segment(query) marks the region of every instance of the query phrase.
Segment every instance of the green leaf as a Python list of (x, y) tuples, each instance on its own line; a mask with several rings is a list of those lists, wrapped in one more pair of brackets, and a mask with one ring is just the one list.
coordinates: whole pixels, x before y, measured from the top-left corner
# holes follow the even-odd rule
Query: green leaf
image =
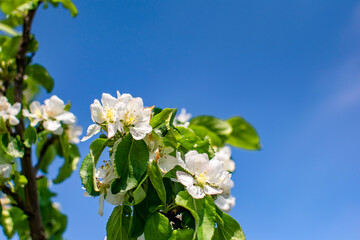
[(99, 138), (95, 140), (91, 143), (91, 144), (89, 148), (90, 150), (90, 154), (93, 160), (94, 164), (95, 167), (102, 153), (106, 147), (107, 141), (108, 140), (103, 138)]
[(89, 153), (84, 159), (81, 165), (80, 170), (80, 175), (82, 183), (88, 194), (92, 196), (97, 196), (101, 194), (97, 191), (95, 191), (95, 171), (91, 156)]
[(176, 197), (175, 202), (177, 205), (181, 206), (190, 211), (193, 216), (195, 220), (195, 230), (194, 234), (193, 239), (204, 240), (211, 239), (214, 233), (215, 227), (215, 207), (212, 198), (209, 196), (207, 196), (202, 199), (194, 199), (185, 191), (180, 191)]
[(26, 129), (24, 133), (24, 145), (29, 148), (34, 144), (36, 143), (37, 139), (37, 133), (35, 128), (30, 125), (26, 128)]
[(205, 127), (216, 134), (221, 135), (227, 135), (231, 133), (232, 129), (230, 124), (225, 121), (219, 119), (211, 116), (200, 116), (192, 119), (191, 118), (190, 124), (201, 126), (203, 126)]
[[(169, 134), (169, 130), (171, 130), (173, 126), (173, 122), (176, 115), (177, 109), (173, 109), (165, 108), (159, 113), (152, 117), (150, 124), (152, 127), (155, 134), (161, 137), (163, 137), (168, 134)], [(169, 139), (170, 141), (174, 139)]]
[(136, 239), (143, 234), (144, 230), (145, 221), (138, 212), (138, 206), (134, 206), (133, 209), (133, 215), (131, 219), (129, 230), (129, 236)]
[(170, 236), (169, 240), (185, 240), (192, 239), (192, 238), (194, 234), (194, 229), (176, 229), (178, 230), (173, 230), (171, 237)]
[(73, 17), (77, 16), (78, 12), (78, 11), (76, 7), (72, 2), (71, 0), (49, 0), (53, 5), (53, 6), (57, 7), (58, 3), (61, 3), (62, 4), (64, 8), (69, 10), (72, 16)]
[(19, 174), (21, 173), (15, 172), (15, 177), (14, 181), (15, 185), (16, 188), (21, 187), (22, 187), (28, 183), (27, 178), (23, 175)]
[(0, 118), (0, 135), (7, 133), (8, 131), (7, 129), (5, 120), (1, 117)]
[(22, 142), (17, 138), (11, 136), (7, 134), (4, 134), (1, 139), (1, 145), (4, 151), (9, 155), (15, 158), (20, 157), (20, 158), (24, 156), (25, 147), (24, 146)]
[(14, 36), (19, 34), (11, 27), (3, 23), (0, 23), (0, 31), (6, 32), (4, 33)]
[(191, 129), (195, 132), (196, 136), (197, 135), (203, 139), (204, 141), (208, 136), (210, 139), (210, 141), (213, 146), (217, 146), (220, 147), (224, 145), (224, 137), (222, 137), (213, 132), (209, 129), (204, 126), (203, 126), (191, 124), (187, 127)]
[(37, 64), (32, 64), (34, 65), (29, 65), (26, 69), (26, 74), (27, 76), (35, 81), (47, 90), (48, 93), (51, 92), (54, 86), (54, 82), (52, 77), (51, 77), (46, 69), (42, 66)]
[(165, 187), (163, 182), (162, 173), (156, 161), (153, 161), (148, 167), (148, 173), (150, 180), (156, 191), (164, 206), (166, 206), (166, 192)]
[(39, 134), (39, 141), (37, 144), (36, 149), (36, 153), (38, 158), (42, 157), (43, 158), (41, 163), (40, 168), (42, 172), (47, 173), (49, 165), (52, 163), (55, 158), (57, 154), (57, 151), (55, 146), (58, 142), (57, 138), (52, 144), (51, 144), (44, 149), (45, 145), (49, 140), (50, 139), (46, 138), (41, 139)]
[(7, 39), (7, 40), (3, 45), (1, 49), (1, 52), (4, 59), (8, 59), (15, 58), (21, 39), (21, 37), (19, 36), (14, 36), (16, 37), (8, 38)]
[(211, 146), (210, 142), (207, 140), (203, 140), (198, 136), (191, 130), (187, 128), (183, 127), (176, 127), (177, 132), (175, 132), (176, 141), (184, 148), (185, 148), (186, 152), (190, 150), (195, 150), (199, 152), (200, 153), (206, 153), (208, 154), (210, 159), (214, 156), (214, 151)]
[(214, 234), (214, 240), (245, 240), (245, 237), (243, 232), (238, 222), (229, 215), (223, 212), (219, 209), (216, 206), (216, 217), (217, 227)]
[(120, 191), (127, 191), (137, 186), (143, 175), (146, 171), (149, 159), (149, 154), (148, 149), (146, 143), (142, 140), (134, 140), (130, 134), (129, 134), (123, 138), (121, 142), (114, 146), (115, 149), (112, 158), (114, 161), (114, 166), (117, 174), (119, 178), (117, 188), (112, 186), (112, 191), (116, 189)]
[(60, 167), (57, 177), (52, 181), (56, 184), (60, 183), (67, 179), (67, 178), (71, 176), (72, 172), (76, 169), (78, 161), (79, 161), (79, 156), (71, 156), (70, 153), (70, 143), (68, 142), (68, 138), (66, 134), (64, 132), (63, 134), (59, 136), (60, 143), (61, 149), (61, 154), (58, 152), (59, 155), (64, 157), (64, 163), (61, 168)]
[(172, 233), (172, 229), (170, 223), (169, 224), (169, 219), (160, 213), (156, 212), (150, 216), (146, 221), (144, 230), (145, 238), (147, 240), (168, 240), (170, 237)]
[(237, 147), (249, 150), (258, 150), (261, 148), (260, 141), (259, 137), (255, 129), (246, 121), (243, 118), (239, 117), (235, 117), (231, 118), (226, 121), (231, 125), (233, 129), (231, 133), (228, 137), (227, 142), (228, 143), (236, 147)]
[(145, 176), (142, 181), (141, 181), (133, 192), (133, 196), (134, 200), (132, 204), (135, 205), (139, 204), (139, 203), (145, 199), (146, 195), (146, 193), (142, 185), (147, 179), (148, 175), (145, 175)]
[(124, 207), (125, 206), (122, 205), (115, 207), (109, 219), (108, 220), (106, 227), (107, 237), (108, 240), (127, 240), (128, 238), (127, 228), (125, 227), (126, 223), (128, 226), (128, 220), (124, 215)]

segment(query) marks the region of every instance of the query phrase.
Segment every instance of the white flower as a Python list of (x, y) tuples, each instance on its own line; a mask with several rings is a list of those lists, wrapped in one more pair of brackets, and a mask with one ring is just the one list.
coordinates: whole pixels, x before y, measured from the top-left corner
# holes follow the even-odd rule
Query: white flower
[(11, 170), (12, 168), (10, 164), (6, 163), (2, 164), (0, 164), (0, 178), (4, 178), (6, 179), (10, 177)]
[(76, 118), (74, 114), (65, 110), (65, 105), (63, 101), (55, 95), (44, 101), (44, 105), (42, 105), (37, 101), (32, 102), (29, 107), (30, 111), (26, 109), (23, 110), (23, 115), (29, 118), (32, 126), (36, 126), (39, 122), (43, 121), (43, 127), (47, 130), (55, 134), (59, 135), (63, 133), (63, 128), (61, 124), (62, 123), (66, 124), (71, 125), (75, 124)]
[(49, 99), (44, 100), (45, 105), (41, 108), (44, 121), (43, 124), (44, 128), (51, 132), (55, 134), (62, 134), (63, 130), (63, 129), (60, 122), (62, 122), (66, 124), (71, 124), (69, 125), (75, 124), (76, 120), (76, 117), (71, 112), (65, 111), (65, 105), (63, 101), (55, 95), (54, 95)]
[(116, 133), (119, 128), (119, 118), (120, 112), (125, 108), (124, 104), (113, 97), (110, 94), (104, 93), (102, 95), (101, 103), (96, 99), (93, 104), (90, 105), (91, 115), (92, 120), (96, 123), (89, 126), (87, 130), (87, 135), (80, 141), (85, 141), (94, 135), (101, 131), (101, 127), (97, 124), (104, 124), (107, 126), (108, 138), (112, 138)]
[(119, 102), (124, 104), (125, 108), (121, 111), (120, 115), (120, 119), (119, 130), (122, 132), (127, 132), (127, 128), (135, 140), (139, 140), (143, 139), (146, 135), (152, 131), (152, 127), (150, 126), (150, 122), (151, 114), (153, 107), (149, 108), (144, 108), (142, 99), (138, 97), (134, 98), (129, 94), (125, 94), (121, 95), (118, 91), (117, 93)]
[(225, 212), (229, 213), (234, 206), (235, 206), (235, 197), (231, 196), (222, 195), (218, 195), (214, 202), (219, 208), (221, 210)]
[(156, 136), (150, 135), (144, 139), (148, 147), (149, 151), (149, 162), (150, 164), (153, 160), (157, 162), (159, 167), (164, 174), (171, 170), (177, 165), (183, 165), (183, 161), (180, 159), (171, 155), (170, 154), (174, 152), (173, 148), (169, 146), (165, 146), (163, 142), (158, 138)]
[(120, 192), (116, 194), (112, 194), (111, 191), (111, 184), (113, 180), (117, 178), (114, 168), (110, 163), (111, 162), (107, 162), (102, 166), (97, 169), (96, 174), (95, 174), (98, 187), (100, 191), (99, 206), (98, 212), (102, 217), (103, 213), (104, 205), (104, 200), (113, 205), (118, 205), (122, 204), (124, 200), (125, 192)]
[(19, 120), (16, 117), (16, 116), (19, 112), (21, 108), (21, 104), (20, 103), (16, 103), (13, 105), (12, 105), (9, 103), (7, 98), (3, 96), (1, 96), (0, 99), (0, 117), (2, 117), (5, 121), (8, 120), (11, 125), (15, 125), (19, 124)]
[(81, 126), (71, 125), (66, 129), (66, 132), (69, 142), (74, 144), (78, 144), (80, 141), (79, 137), (82, 133), (82, 128)]
[(225, 146), (215, 153), (215, 157), (220, 161), (222, 162), (224, 166), (224, 170), (232, 172), (235, 170), (235, 164), (233, 160), (231, 158), (231, 149), (229, 146)]
[(223, 193), (223, 191), (220, 186), (219, 180), (223, 173), (222, 163), (215, 158), (209, 161), (207, 154), (200, 154), (196, 151), (189, 151), (185, 156), (185, 168), (190, 174), (180, 171), (176, 171), (177, 178), (181, 184), (183, 184), (186, 188), (186, 189), (193, 198), (198, 199), (203, 198), (206, 194), (211, 195), (215, 195)]
[(182, 108), (180, 114), (176, 116), (174, 120), (174, 124), (175, 126), (179, 126), (188, 127), (189, 123), (190, 125), (189, 121), (192, 115), (190, 113), (186, 113), (186, 109), (184, 108)]
[(39, 101), (33, 101), (30, 105), (29, 107), (30, 111), (26, 109), (23, 110), (23, 113), (24, 117), (28, 117), (30, 119), (31, 125), (32, 126), (34, 127), (35, 126), (41, 121), (43, 120), (42, 111), (42, 107)]

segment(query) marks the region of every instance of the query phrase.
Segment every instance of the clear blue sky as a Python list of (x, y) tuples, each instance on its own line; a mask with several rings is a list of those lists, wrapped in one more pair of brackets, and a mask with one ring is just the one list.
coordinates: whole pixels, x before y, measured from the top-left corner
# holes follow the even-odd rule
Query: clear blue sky
[[(224, 118), (240, 114), (255, 126), (261, 137), (263, 148), (260, 152), (233, 150), (238, 170), (234, 173), (235, 186), (233, 193), (237, 199), (236, 206), (231, 214), (240, 222), (248, 240), (317, 240), (360, 239), (360, 162), (359, 145), (360, 127), (360, 2), (355, 0), (339, 1), (324, 0), (270, 1), (218, 0), (208, 1), (202, 0), (126, 1), (74, 0), (79, 10), (79, 16), (73, 20), (68, 12), (61, 9), (38, 12), (34, 25), (34, 31), (40, 44), (35, 61), (46, 66), (56, 82), (54, 93), (63, 99), (72, 101), (72, 111), (78, 116), (79, 122), (85, 129), (91, 123), (89, 105), (104, 92), (115, 94), (117, 90), (142, 97), (146, 105), (155, 105), (161, 107), (184, 107), (194, 115), (209, 114)], [(62, 204), (62, 209), (70, 218), (65, 236), (70, 239), (104, 239), (106, 221), (113, 207), (106, 204), (104, 218), (97, 215), (98, 199), (84, 198), (79, 175), (77, 170), (64, 184), (51, 187), (60, 194), (56, 199)], [(90, 142), (80, 144), (82, 156), (87, 154)], [(42, 93), (42, 99), (50, 96)], [(57, 173), (52, 167), (52, 176)]]

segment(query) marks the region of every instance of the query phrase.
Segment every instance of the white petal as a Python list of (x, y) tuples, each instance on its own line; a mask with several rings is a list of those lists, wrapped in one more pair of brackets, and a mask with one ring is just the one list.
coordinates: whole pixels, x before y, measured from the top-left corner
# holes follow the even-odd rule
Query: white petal
[(224, 170), (232, 172), (236, 171), (235, 170), (235, 162), (232, 160), (230, 159), (224, 162)]
[(152, 131), (152, 127), (149, 125), (141, 125), (137, 127), (131, 127), (129, 128), (130, 132), (135, 140), (140, 140), (144, 138), (145, 138), (146, 135)]
[(119, 205), (123, 203), (124, 199), (124, 193), (122, 193), (112, 194), (110, 188), (107, 189), (107, 194), (105, 200), (109, 203), (113, 205)]
[(41, 111), (41, 106), (40, 102), (36, 101), (34, 101), (30, 104), (29, 108), (32, 113), (34, 113), (38, 111)]
[(87, 130), (87, 136), (84, 137), (80, 140), (83, 142), (87, 140), (99, 132), (100, 132), (101, 128), (100, 126), (96, 124), (93, 124), (89, 126)]
[(235, 197), (231, 196), (230, 196), (227, 198), (222, 195), (219, 195), (214, 202), (219, 208), (221, 210), (225, 212), (230, 212), (230, 211), (235, 205)]
[(15, 117), (13, 116), (9, 116), (9, 122), (11, 125), (15, 125), (19, 124), (19, 120)]
[(215, 195), (220, 194), (224, 191), (223, 190), (215, 188), (211, 186), (207, 185), (205, 185), (204, 188), (204, 192), (209, 195)]
[(15, 103), (11, 108), (10, 106), (9, 113), (9, 114), (13, 115), (17, 115), (20, 111), (21, 107), (21, 104), (17, 102), (18, 103)]
[(177, 178), (181, 184), (182, 184), (187, 187), (190, 187), (194, 185), (194, 178), (190, 175), (186, 173), (181, 171), (178, 171), (176, 172)]
[(52, 132), (57, 130), (57, 129), (61, 127), (61, 125), (59, 121), (49, 120), (45, 121), (43, 124), (44, 128)]
[(108, 131), (108, 137), (109, 139), (115, 136), (115, 135), (117, 131), (117, 124), (115, 123), (108, 123), (107, 129)]
[(93, 121), (100, 124), (106, 121), (103, 108), (100, 104), (100, 102), (96, 99), (93, 104), (90, 105), (91, 117)]
[(70, 112), (65, 112), (55, 117), (56, 120), (61, 121), (66, 124), (75, 124), (76, 120), (76, 118), (74, 114)]
[(209, 163), (208, 157), (207, 154), (200, 154), (196, 152), (198, 154), (194, 154), (192, 150), (190, 154), (188, 153), (185, 155), (185, 159), (186, 167), (189, 169), (190, 173), (194, 174), (196, 176), (203, 173), (208, 167)]
[(100, 216), (103, 216), (104, 206), (104, 194), (101, 194), (99, 198), (99, 207), (98, 212)]
[(179, 160), (176, 158), (170, 155), (166, 155), (168, 156), (159, 159), (159, 163), (158, 164), (161, 170), (165, 173), (166, 173), (172, 169), (177, 165), (179, 164)]
[(106, 107), (114, 107), (118, 102), (118, 100), (109, 94), (105, 93), (104, 94), (103, 92), (101, 101), (103, 106)]
[(206, 196), (205, 195), (205, 194), (202, 188), (198, 186), (189, 186), (191, 187), (187, 187), (186, 189), (191, 196), (196, 199), (200, 199)]

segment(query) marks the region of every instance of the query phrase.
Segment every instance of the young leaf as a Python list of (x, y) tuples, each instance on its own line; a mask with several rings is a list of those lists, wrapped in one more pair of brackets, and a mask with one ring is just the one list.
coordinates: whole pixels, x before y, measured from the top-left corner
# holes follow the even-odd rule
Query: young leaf
[(95, 173), (94, 166), (92, 160), (92, 158), (89, 153), (84, 159), (81, 165), (80, 170), (80, 175), (82, 182), (82, 183), (88, 194), (92, 196), (97, 196), (101, 194), (95, 190), (94, 185), (95, 180), (94, 182), (95, 177), (94, 174)]
[(107, 224), (106, 225), (107, 239), (110, 240), (127, 240), (128, 238), (127, 228), (125, 226), (125, 221), (128, 226), (128, 219), (127, 219), (124, 214), (124, 207), (125, 206), (121, 205), (116, 207), (115, 207), (111, 215), (108, 220)]
[(93, 160), (94, 164), (95, 167), (102, 153), (106, 146), (107, 141), (108, 140), (103, 138), (99, 138), (95, 140), (94, 140), (91, 144), (89, 148), (90, 150), (90, 154)]
[(51, 77), (45, 68), (40, 65), (36, 64), (35, 64), (28, 66), (26, 69), (26, 74), (27, 76), (35, 81), (47, 90), (48, 93), (52, 91), (54, 84), (53, 78)]
[(223, 212), (219, 209), (216, 206), (216, 217), (217, 227), (214, 234), (214, 240), (245, 240), (245, 237), (243, 232), (238, 222), (229, 215)]
[(199, 152), (200, 153), (207, 153), (211, 159), (214, 155), (214, 151), (211, 146), (208, 140), (204, 141), (191, 130), (187, 128), (183, 127), (176, 127), (177, 133), (175, 130), (175, 136), (178, 143), (184, 148), (185, 148), (186, 152), (190, 150), (195, 150)]
[(164, 137), (171, 128), (173, 125), (173, 121), (176, 115), (177, 109), (173, 109), (165, 108), (159, 113), (152, 117), (150, 124), (152, 127), (154, 132), (159, 136)]
[(37, 133), (35, 128), (29, 125), (26, 129), (24, 133), (24, 145), (29, 148), (33, 145), (31, 144), (35, 144), (37, 140)]
[(210, 139), (210, 141), (213, 146), (217, 146), (220, 147), (224, 145), (224, 137), (222, 137), (213, 132), (209, 129), (204, 126), (203, 126), (191, 124), (187, 127), (193, 130), (195, 134), (202, 138), (204, 141), (208, 136)]
[(4, 134), (1, 139), (1, 145), (4, 151), (9, 155), (15, 158), (19, 157), (23, 157), (25, 149), (23, 143), (17, 138), (11, 136), (7, 134)]
[(260, 141), (259, 137), (255, 129), (246, 121), (243, 118), (239, 117), (235, 117), (231, 118), (226, 121), (231, 125), (233, 129), (231, 133), (228, 137), (227, 142), (228, 143), (236, 147), (238, 147), (249, 150), (258, 150), (261, 148)]
[(58, 3), (61, 3), (62, 4), (64, 8), (69, 10), (72, 17), (76, 17), (78, 13), (78, 11), (76, 7), (72, 2), (71, 0), (49, 0), (52, 5), (56, 7), (57, 7)]
[(227, 135), (231, 133), (232, 129), (230, 124), (225, 121), (219, 119), (211, 116), (201, 116), (191, 119), (190, 124), (201, 126), (205, 127), (216, 134), (221, 135)]
[(156, 191), (164, 206), (166, 206), (166, 192), (165, 187), (163, 183), (162, 173), (156, 161), (153, 161), (148, 167), (148, 173), (150, 180)]
[(142, 140), (134, 140), (130, 134), (129, 134), (123, 138), (121, 142), (117, 144), (113, 153), (112, 157), (114, 161), (114, 166), (119, 179), (118, 184), (119, 182), (118, 190), (122, 190), (126, 191), (136, 187), (145, 172), (146, 171), (149, 159), (149, 154), (148, 149), (146, 143)]
[(194, 234), (193, 239), (204, 240), (211, 239), (214, 233), (215, 227), (215, 207), (212, 199), (209, 195), (202, 199), (194, 199), (185, 191), (180, 191), (176, 197), (175, 202), (177, 205), (181, 206), (190, 211), (193, 216), (195, 220), (195, 230)]
[(172, 229), (170, 223), (169, 224), (169, 219), (162, 214), (158, 212), (155, 212), (148, 218), (145, 224), (144, 232), (145, 236), (145, 239), (150, 240), (168, 240), (170, 237), (172, 233)]

